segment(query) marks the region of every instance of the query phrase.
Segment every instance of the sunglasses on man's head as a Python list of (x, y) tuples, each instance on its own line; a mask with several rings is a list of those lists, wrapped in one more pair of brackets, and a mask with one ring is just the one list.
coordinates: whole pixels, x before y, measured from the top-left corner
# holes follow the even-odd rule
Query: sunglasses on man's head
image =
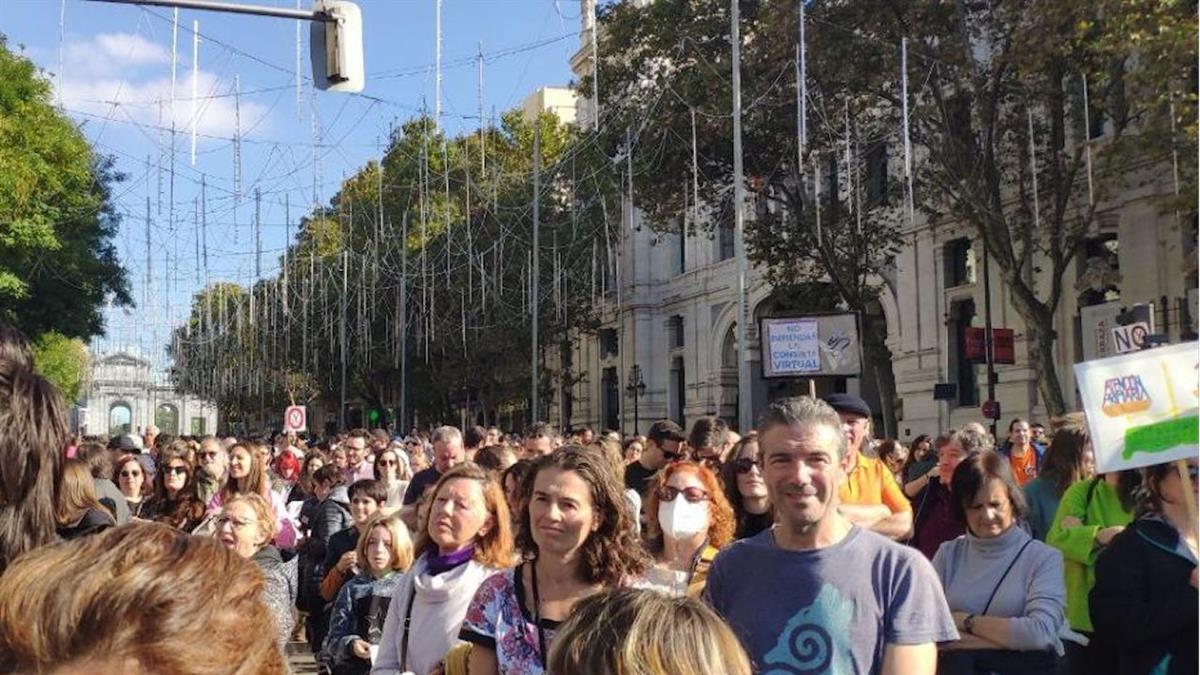
[(703, 489), (695, 487), (690, 487), (682, 489), (676, 488), (672, 486), (662, 486), (656, 490), (656, 495), (661, 502), (671, 502), (681, 494), (684, 496), (685, 500), (691, 503), (697, 503), (706, 501), (710, 498), (708, 493)]

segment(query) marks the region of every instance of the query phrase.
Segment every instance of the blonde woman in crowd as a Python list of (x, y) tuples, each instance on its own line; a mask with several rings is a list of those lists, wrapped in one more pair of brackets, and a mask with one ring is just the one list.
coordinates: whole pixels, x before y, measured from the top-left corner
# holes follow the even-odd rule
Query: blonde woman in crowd
[(590, 675), (695, 675), (700, 674), (749, 675), (753, 672), (747, 655), (731, 629), (707, 606), (691, 598), (672, 597), (655, 591), (625, 588), (602, 591), (580, 601), (562, 627), (550, 651), (547, 671), (555, 673), (586, 673)]
[(418, 520), (423, 524), (415, 545), (416, 563), (400, 580), (389, 606), (377, 657), (372, 673), (376, 675), (399, 675), (404, 672), (429, 673), (458, 642), (458, 633), (469, 603), (482, 583), (513, 563), (513, 543), (509, 513), (501, 488), (485, 471), (472, 462), (452, 467), (440, 477), (431, 492), (429, 512)]
[(277, 643), (283, 650), (291, 634), (294, 623), (292, 608), (296, 595), (297, 566), (294, 558), (288, 563), (284, 562), (278, 549), (271, 545), (278, 529), (273, 510), (267, 500), (256, 494), (242, 494), (234, 497), (224, 504), (216, 521), (218, 541), (228, 549), (257, 564), (265, 580), (264, 599), (271, 612)]
[(332, 617), (324, 648), (323, 660), (330, 664), (333, 675), (364, 675), (370, 670), (372, 652), (379, 644), (390, 602), (403, 573), (413, 563), (413, 543), (406, 527), (397, 515), (378, 514), (368, 522), (357, 544), (357, 555), (362, 571), (341, 588), (333, 605)]

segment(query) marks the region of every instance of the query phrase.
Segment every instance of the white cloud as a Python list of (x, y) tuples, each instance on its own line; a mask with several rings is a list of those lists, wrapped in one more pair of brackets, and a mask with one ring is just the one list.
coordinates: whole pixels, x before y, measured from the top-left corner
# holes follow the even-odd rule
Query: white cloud
[[(162, 101), (161, 124), (170, 128), (172, 116), (170, 64), (171, 50), (133, 33), (102, 33), (68, 44), (64, 50), (64, 67), (60, 77), (54, 80), (66, 109), (128, 122), (131, 118), (142, 125), (157, 126), (161, 120), (158, 100)], [(232, 78), (224, 81), (215, 73), (203, 69), (203, 48), (197, 80), (196, 129), (202, 135), (230, 138), (235, 131), (235, 102), (232, 96)], [(190, 135), (192, 128), (192, 71), (190, 41), (185, 51), (182, 38), (179, 53), (173, 120), (178, 133)], [(267, 112), (265, 106), (243, 99), (240, 106), (242, 131), (256, 125), (256, 131), (262, 131), (266, 126), (259, 121)], [(202, 137), (199, 143), (214, 142)]]

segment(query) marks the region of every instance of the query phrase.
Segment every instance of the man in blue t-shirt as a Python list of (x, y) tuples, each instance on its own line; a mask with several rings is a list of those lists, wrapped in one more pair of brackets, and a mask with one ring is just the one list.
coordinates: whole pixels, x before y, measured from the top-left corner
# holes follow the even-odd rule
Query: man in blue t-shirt
[(752, 538), (736, 542), (716, 556), (708, 577), (704, 598), (730, 623), (753, 660), (757, 673), (932, 675), (937, 667), (936, 643), (959, 639), (936, 572), (919, 552), (856, 526), (837, 512), (839, 490), (847, 474), (847, 443), (838, 414), (824, 402), (805, 397), (783, 399), (767, 406), (758, 425), (760, 460), (777, 524)]

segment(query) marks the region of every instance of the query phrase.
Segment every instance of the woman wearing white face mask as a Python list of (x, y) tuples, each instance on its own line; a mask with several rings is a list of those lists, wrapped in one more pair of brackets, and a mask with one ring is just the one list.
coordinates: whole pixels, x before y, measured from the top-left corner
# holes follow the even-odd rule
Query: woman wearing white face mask
[(718, 479), (708, 468), (689, 461), (671, 463), (658, 473), (648, 494), (646, 514), (657, 514), (648, 524), (647, 533), (648, 548), (655, 556), (656, 563), (647, 573), (646, 578), (651, 585), (674, 595), (698, 597), (705, 585), (709, 566), (719, 550), (732, 541), (734, 532), (734, 513), (721, 488)]

